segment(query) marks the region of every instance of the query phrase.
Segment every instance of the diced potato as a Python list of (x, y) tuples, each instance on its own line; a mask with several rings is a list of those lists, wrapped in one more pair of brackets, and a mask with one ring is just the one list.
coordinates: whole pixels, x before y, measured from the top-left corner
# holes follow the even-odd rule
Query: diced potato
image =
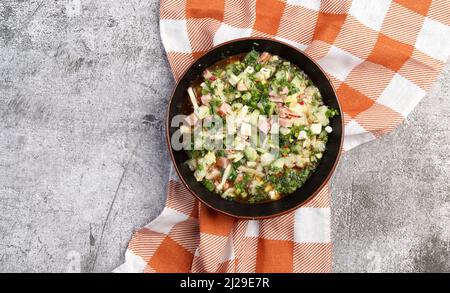
[(204, 157), (204, 163), (208, 165), (210, 165), (216, 162), (216, 158), (214, 152), (211, 151), (207, 153)]
[(315, 149), (320, 152), (326, 151), (325, 150), (326, 147), (324, 142), (319, 140), (315, 142)]
[(318, 93), (318, 88), (314, 86), (309, 86), (305, 89), (305, 93), (307, 97), (311, 97), (316, 93)]
[(194, 173), (194, 177), (195, 177), (197, 181), (202, 181), (203, 179), (206, 175), (206, 169), (204, 168), (200, 169), (197, 169)]
[(187, 161), (187, 164), (190, 170), (193, 171), (196, 169), (197, 165), (197, 163), (195, 159), (191, 159)]
[(297, 103), (297, 98), (298, 94), (295, 94), (288, 96), (284, 99), (284, 103), (287, 104), (291, 105), (295, 103)]
[(327, 116), (326, 117), (326, 112), (328, 108), (329, 107), (323, 106), (322, 106), (318, 108), (317, 112), (314, 113), (314, 116), (319, 123), (323, 125), (321, 126), (326, 126), (329, 124), (329, 120)]
[(275, 158), (274, 157), (271, 153), (265, 153), (261, 155), (261, 164), (262, 166), (266, 166), (270, 165), (272, 161), (274, 161)]

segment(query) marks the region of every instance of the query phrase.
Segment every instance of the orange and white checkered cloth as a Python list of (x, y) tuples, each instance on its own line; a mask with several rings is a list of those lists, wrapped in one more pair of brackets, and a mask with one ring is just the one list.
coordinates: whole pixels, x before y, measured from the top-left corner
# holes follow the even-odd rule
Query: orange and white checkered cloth
[[(450, 55), (450, 0), (355, 0), (351, 1), (323, 0), (246, 0), (162, 0), (160, 10), (160, 27), (162, 40), (176, 80), (195, 59), (213, 46), (232, 39), (251, 36), (269, 37), (286, 42), (304, 51), (325, 69), (335, 86), (344, 112), (345, 124), (345, 150), (374, 139), (391, 130), (402, 121), (426, 93)], [(286, 215), (266, 220), (238, 220), (216, 213), (194, 200), (173, 174), (169, 183), (166, 207), (160, 216), (134, 234), (126, 252), (126, 262), (115, 271), (120, 272), (330, 272), (332, 268), (332, 247), (330, 239), (330, 199), (327, 186), (308, 204)]]

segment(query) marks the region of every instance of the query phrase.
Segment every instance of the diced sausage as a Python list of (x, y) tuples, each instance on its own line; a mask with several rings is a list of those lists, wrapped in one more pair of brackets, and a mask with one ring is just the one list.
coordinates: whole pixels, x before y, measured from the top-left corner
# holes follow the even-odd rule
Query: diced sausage
[(222, 168), (226, 168), (230, 162), (227, 158), (223, 157), (219, 157), (216, 162), (216, 164), (217, 166)]
[(244, 91), (248, 90), (248, 89), (244, 82), (243, 81), (239, 81), (237, 85), (237, 90), (240, 91)]
[(194, 113), (193, 113), (188, 116), (187, 116), (185, 120), (188, 124), (188, 125), (192, 127), (193, 126), (197, 123), (198, 119)]
[(201, 97), (201, 101), (203, 105), (209, 104), (209, 103), (211, 99), (211, 95), (209, 94), (205, 94), (207, 95), (202, 95)]
[(267, 134), (269, 132), (271, 125), (270, 126), (270, 121), (266, 119), (260, 119), (258, 124), (258, 128), (263, 132)]
[(218, 114), (223, 117), (224, 116), (230, 113), (231, 113), (232, 109), (230, 105), (226, 103), (224, 103), (219, 107), (218, 112)]
[(288, 127), (292, 126), (292, 125), (294, 121), (293, 119), (285, 118), (279, 118), (278, 122), (281, 127)]
[(270, 96), (270, 101), (274, 102), (279, 103), (283, 102), (283, 98), (280, 96), (276, 95), (274, 96)]
[(261, 63), (268, 61), (271, 57), (271, 54), (267, 52), (263, 52), (260, 57), (259, 60), (260, 64)]
[(279, 117), (283, 118), (288, 117), (288, 115), (289, 109), (287, 107), (278, 105), (278, 113)]
[(280, 93), (283, 95), (287, 95), (289, 92), (289, 91), (288, 87), (284, 87)]
[(208, 79), (212, 77), (213, 76), (210, 70), (208, 69), (206, 69), (203, 73), (203, 77), (206, 79)]
[(292, 117), (300, 117), (300, 115), (294, 112), (288, 108), (284, 106), (278, 106), (278, 109), (279, 115), (281, 118)]

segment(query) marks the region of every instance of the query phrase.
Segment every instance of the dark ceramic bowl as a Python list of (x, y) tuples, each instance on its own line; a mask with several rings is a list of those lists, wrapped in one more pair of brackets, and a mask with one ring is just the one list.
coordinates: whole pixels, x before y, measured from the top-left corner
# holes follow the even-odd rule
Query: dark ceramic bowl
[(167, 140), (173, 163), (181, 181), (192, 194), (203, 203), (215, 210), (233, 217), (254, 219), (271, 217), (283, 214), (299, 207), (313, 198), (329, 180), (336, 166), (341, 153), (343, 138), (343, 118), (341, 114), (330, 119), (330, 125), (334, 130), (329, 135), (326, 150), (316, 170), (301, 188), (297, 189), (295, 193), (286, 196), (277, 201), (255, 204), (247, 204), (223, 199), (218, 195), (209, 191), (200, 183), (196, 181), (193, 175), (185, 163), (188, 157), (184, 150), (178, 151), (173, 150), (170, 140), (171, 135), (179, 128), (170, 126), (171, 119), (178, 114), (190, 114), (186, 108), (187, 90), (191, 83), (199, 77), (205, 69), (226, 57), (246, 53), (254, 49), (260, 52), (266, 51), (279, 56), (296, 65), (308, 75), (319, 89), (323, 97), (324, 104), (337, 109), (342, 113), (340, 105), (333, 86), (320, 66), (302, 52), (287, 44), (272, 39), (256, 38), (245, 38), (228, 42), (215, 47), (198, 59), (184, 74), (176, 86), (169, 104), (166, 125)]

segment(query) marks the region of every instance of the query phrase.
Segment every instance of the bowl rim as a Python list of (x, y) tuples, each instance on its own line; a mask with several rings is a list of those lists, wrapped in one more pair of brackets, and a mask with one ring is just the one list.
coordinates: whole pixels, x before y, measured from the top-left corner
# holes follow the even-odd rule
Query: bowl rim
[[(246, 37), (230, 40), (217, 45), (204, 52), (196, 59), (192, 63), (188, 68), (186, 68), (176, 81), (167, 107), (165, 123), (166, 140), (170, 155), (172, 164), (177, 174), (179, 179), (188, 191), (192, 195), (203, 204), (215, 211), (233, 218), (250, 220), (265, 219), (272, 218), (286, 214), (295, 210), (309, 203), (324, 187), (329, 181), (334, 173), (339, 162), (343, 151), (344, 132), (345, 130), (344, 117), (341, 104), (334, 85), (329, 76), (317, 62), (306, 53), (295, 47), (285, 42), (273, 38), (263, 37)], [(174, 157), (170, 136), (170, 111), (175, 93), (181, 81), (193, 66), (197, 60), (201, 59), (207, 54), (214, 50), (232, 43), (249, 40), (257, 41), (260, 40), (275, 42), (293, 49), (307, 58), (318, 68), (325, 77), (330, 85), (336, 98), (337, 103), (340, 111), (341, 131), (341, 139), (337, 156), (329, 173), (317, 189), (303, 202), (281, 212), (275, 214), (262, 216), (238, 216), (221, 210), (206, 202), (193, 191), (186, 182), (179, 170)]]

